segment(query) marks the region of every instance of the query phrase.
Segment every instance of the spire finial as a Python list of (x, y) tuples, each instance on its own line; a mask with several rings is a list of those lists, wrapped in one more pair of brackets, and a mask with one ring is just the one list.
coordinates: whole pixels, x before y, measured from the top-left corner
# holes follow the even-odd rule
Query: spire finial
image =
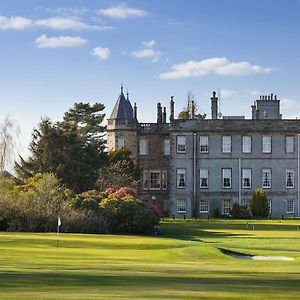
[(121, 93), (123, 93), (123, 81), (121, 84)]

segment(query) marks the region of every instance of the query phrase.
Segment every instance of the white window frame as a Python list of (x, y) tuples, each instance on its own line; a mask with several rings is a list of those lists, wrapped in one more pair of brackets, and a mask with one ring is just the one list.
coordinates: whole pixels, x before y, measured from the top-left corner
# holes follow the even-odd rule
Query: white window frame
[[(247, 189), (251, 189), (252, 185), (252, 169), (248, 168), (243, 168), (242, 171), (242, 188)], [(249, 185), (245, 185), (245, 179), (249, 179)]]
[(271, 136), (267, 135), (269, 136), (262, 136), (262, 153), (272, 153), (272, 136)]
[(125, 138), (123, 137), (118, 137), (117, 140), (117, 150), (118, 150), (124, 147), (125, 145)]
[[(230, 168), (222, 168), (222, 188), (227, 189), (233, 188), (232, 187), (232, 169)], [(225, 179), (230, 179), (229, 180), (229, 184), (228, 186), (226, 182), (226, 185), (225, 186)], [(227, 182), (227, 180), (226, 181)]]
[[(157, 170), (150, 170), (149, 173), (149, 189), (152, 190), (160, 190), (161, 188), (161, 171)], [(159, 180), (158, 183), (159, 181), (159, 186), (157, 187), (152, 187), (152, 175), (154, 174), (158, 175)]]
[(294, 214), (295, 210), (295, 201), (290, 199), (286, 199), (288, 200), (285, 200), (285, 213), (288, 214)]
[(199, 212), (202, 213), (208, 213), (209, 211), (209, 200), (207, 199), (200, 199), (199, 202)]
[(148, 140), (146, 139), (140, 139), (139, 142), (139, 154), (142, 155), (148, 155), (148, 150), (149, 152), (148, 148), (149, 148), (148, 144)]
[(170, 155), (170, 139), (164, 139), (164, 155)]
[(167, 190), (168, 184), (168, 179), (167, 172), (168, 171), (164, 170), (162, 172), (161, 182), (162, 180), (162, 190)]
[(225, 215), (229, 215), (231, 211), (232, 208), (231, 199), (223, 199), (222, 208), (222, 214)]
[(149, 186), (149, 182), (148, 171), (143, 171), (143, 190), (148, 190)]
[(185, 199), (177, 199), (177, 213), (186, 213), (187, 209), (187, 200)]
[(269, 213), (270, 215), (272, 212), (272, 199), (268, 199)]
[(200, 136), (199, 139), (199, 149), (200, 153), (209, 153), (209, 137), (207, 136)]
[(245, 153), (251, 153), (252, 151), (252, 137), (250, 136), (242, 136), (242, 152)]
[[(270, 189), (272, 185), (272, 172), (271, 168), (263, 168), (262, 171), (262, 188), (265, 188)], [(268, 186), (267, 182), (268, 180), (269, 184)]]
[(186, 136), (176, 136), (176, 145), (177, 153), (186, 153)]
[[(208, 189), (209, 181), (209, 173), (208, 169), (200, 169), (199, 171), (200, 185), (200, 189)], [(204, 179), (206, 179), (206, 185), (202, 185), (203, 178)]]
[[(295, 187), (295, 170), (293, 169), (286, 169), (286, 187), (287, 189), (291, 189)], [(291, 180), (291, 183), (289, 183), (289, 180)], [(292, 177), (289, 177), (290, 176)]]
[[(183, 169), (178, 169), (176, 170), (177, 186), (178, 189), (185, 189), (186, 187), (186, 169), (181, 168)], [(185, 184), (181, 185), (181, 179), (183, 179), (183, 183)]]
[(286, 153), (294, 153), (294, 136), (285, 136)]
[(222, 136), (222, 153), (231, 153), (232, 151), (232, 136)]

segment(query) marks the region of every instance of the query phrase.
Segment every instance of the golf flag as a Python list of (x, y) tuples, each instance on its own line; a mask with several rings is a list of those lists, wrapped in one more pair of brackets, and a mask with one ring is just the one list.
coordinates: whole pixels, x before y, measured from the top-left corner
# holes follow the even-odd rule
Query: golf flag
[(59, 216), (58, 218), (58, 227), (62, 226), (61, 225), (61, 220)]

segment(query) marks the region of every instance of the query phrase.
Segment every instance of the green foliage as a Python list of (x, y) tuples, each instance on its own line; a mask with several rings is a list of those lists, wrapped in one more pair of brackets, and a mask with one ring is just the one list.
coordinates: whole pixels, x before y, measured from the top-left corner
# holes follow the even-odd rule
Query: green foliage
[(34, 130), (29, 148), (31, 154), (27, 161), (20, 157), (21, 162), (15, 164), (15, 170), (20, 178), (25, 179), (30, 177), (39, 172), (43, 173), (50, 172), (54, 173), (61, 181), (65, 186), (77, 192), (84, 191), (95, 187), (99, 169), (106, 162), (105, 143), (103, 136), (105, 128), (100, 125), (104, 117), (100, 112), (105, 108), (100, 102), (93, 105), (80, 103), (75, 103), (74, 107), (65, 113), (63, 122), (52, 123), (49, 119), (42, 119), (37, 129)]
[(102, 214), (107, 223), (107, 228), (109, 232), (120, 233), (151, 233), (154, 231), (154, 227), (157, 222), (157, 220), (154, 215), (149, 208), (147, 208), (144, 202), (140, 200), (136, 199), (132, 196), (127, 196), (123, 198), (108, 198), (103, 200), (100, 204), (100, 209), (102, 209)]
[(213, 209), (213, 217), (216, 218), (220, 217), (221, 215), (220, 209), (217, 207)]
[[(62, 222), (62, 230), (70, 232), (98, 232), (98, 226), (99, 222), (96, 215), (90, 212), (78, 211), (73, 209), (67, 200), (65, 192), (59, 181), (54, 174), (48, 173), (43, 174), (37, 173), (34, 177), (27, 179), (24, 184), (19, 186), (14, 184), (10, 185), (10, 190), (3, 192), (0, 198), (0, 229), (11, 231), (28, 231), (41, 232), (56, 231), (57, 225), (57, 219), (59, 215)], [(0, 179), (0, 186), (7, 185), (4, 179)]]
[(140, 177), (141, 171), (137, 166), (133, 160), (131, 156), (131, 151), (125, 147), (109, 152), (108, 157), (108, 161), (107, 165), (100, 170), (99, 175), (97, 182), (98, 190), (104, 190), (110, 187), (119, 188), (125, 186), (136, 188), (137, 184)]
[(267, 217), (269, 214), (269, 208), (268, 201), (266, 193), (263, 189), (257, 189), (254, 193), (252, 198), (250, 202), (250, 208), (253, 216), (256, 217)]
[[(199, 112), (198, 105), (194, 98), (194, 97), (190, 90), (188, 93), (188, 99), (186, 105), (183, 109), (178, 115), (177, 118), (180, 119), (186, 120), (189, 119), (199, 119), (203, 120), (206, 118), (206, 114), (204, 113), (202, 114)], [(194, 112), (194, 117), (193, 114), (193, 110)]]
[(250, 212), (248, 208), (243, 206), (239, 205), (239, 203), (235, 202), (232, 207), (231, 213), (232, 217), (238, 219), (242, 219), (249, 218), (250, 216)]

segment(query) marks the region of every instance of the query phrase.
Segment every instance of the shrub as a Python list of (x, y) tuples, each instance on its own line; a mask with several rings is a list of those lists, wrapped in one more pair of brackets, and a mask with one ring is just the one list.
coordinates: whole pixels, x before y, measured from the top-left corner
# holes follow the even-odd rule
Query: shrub
[(220, 209), (217, 207), (213, 209), (213, 217), (216, 218), (220, 217), (221, 215)]
[(252, 198), (250, 202), (250, 208), (253, 216), (256, 217), (267, 217), (269, 214), (269, 208), (267, 196), (264, 190), (262, 189), (257, 189), (254, 193)]
[(104, 199), (100, 204), (100, 208), (104, 219), (106, 222), (108, 231), (115, 233), (150, 233), (154, 231), (154, 227), (159, 220), (146, 205), (144, 202), (133, 197), (133, 196), (128, 195), (122, 198), (117, 197), (109, 198)]
[(232, 212), (231, 210), (232, 217), (238, 219), (242, 219), (249, 218), (250, 216), (250, 212), (248, 208), (244, 206), (239, 205), (239, 203), (235, 202), (232, 207)]

